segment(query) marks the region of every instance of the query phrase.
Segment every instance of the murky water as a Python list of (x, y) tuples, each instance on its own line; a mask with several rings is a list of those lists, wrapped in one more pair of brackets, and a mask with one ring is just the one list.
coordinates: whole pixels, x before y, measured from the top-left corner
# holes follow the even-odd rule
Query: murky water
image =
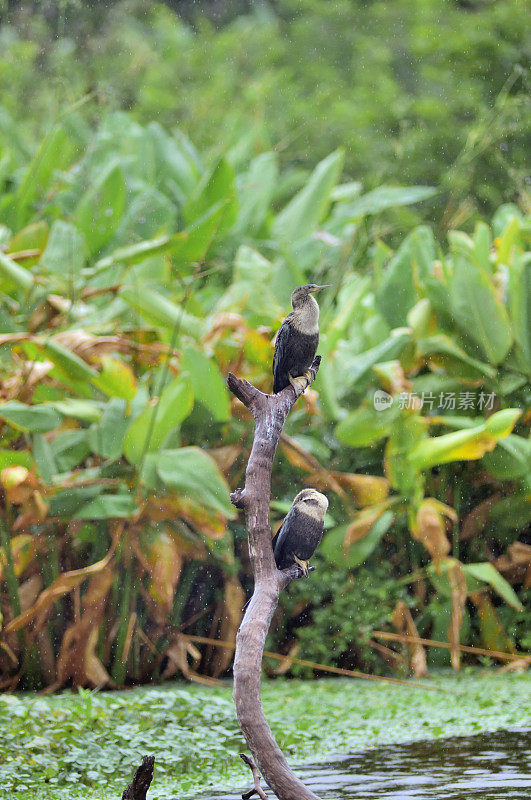
[[(474, 736), (380, 747), (363, 751), (353, 756), (330, 761), (324, 765), (307, 766), (296, 771), (306, 784), (324, 800), (420, 800), (528, 800), (531, 796), (531, 729), (526, 730), (502, 731)], [(250, 784), (233, 793), (209, 794), (208, 800), (240, 800), (242, 791), (250, 788)]]

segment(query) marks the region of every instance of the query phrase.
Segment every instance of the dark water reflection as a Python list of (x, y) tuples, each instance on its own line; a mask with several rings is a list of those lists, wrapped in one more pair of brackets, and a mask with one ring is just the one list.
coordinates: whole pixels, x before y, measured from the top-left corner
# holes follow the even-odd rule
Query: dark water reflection
[[(296, 771), (306, 784), (324, 800), (420, 800), (516, 800), (531, 799), (531, 729), (525, 730), (502, 731), (474, 736), (380, 747), (363, 751), (347, 758), (330, 761), (324, 765), (307, 766)], [(237, 792), (209, 795), (207, 800), (240, 800), (242, 792), (247, 786)]]

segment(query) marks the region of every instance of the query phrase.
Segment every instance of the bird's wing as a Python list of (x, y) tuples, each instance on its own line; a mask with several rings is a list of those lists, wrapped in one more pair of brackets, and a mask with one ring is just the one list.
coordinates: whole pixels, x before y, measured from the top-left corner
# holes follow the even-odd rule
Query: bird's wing
[(280, 378), (280, 373), (284, 371), (286, 360), (289, 350), (289, 343), (292, 333), (291, 326), (287, 318), (279, 330), (276, 338), (273, 362), (273, 373), (275, 380), (275, 385), (274, 392), (278, 391), (276, 387)]

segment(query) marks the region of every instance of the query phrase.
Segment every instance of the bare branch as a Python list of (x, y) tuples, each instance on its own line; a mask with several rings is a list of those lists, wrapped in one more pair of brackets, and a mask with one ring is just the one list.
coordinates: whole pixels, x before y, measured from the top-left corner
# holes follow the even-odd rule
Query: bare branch
[(265, 394), (249, 383), (229, 374), (228, 387), (252, 413), (255, 421), (254, 439), (246, 471), (245, 487), (235, 491), (230, 498), (235, 506), (245, 510), (250, 556), (255, 583), (254, 591), (236, 638), (236, 647), (234, 663), (234, 699), (239, 722), (250, 750), (265, 780), (281, 800), (320, 800), (293, 773), (273, 736), (262, 711), (260, 695), (261, 668), (265, 641), (280, 593), (293, 580), (301, 577), (301, 569), (296, 565), (282, 571), (277, 570), (272, 550), (269, 510), (271, 473), (276, 449), (287, 415), (300, 395), (315, 380), (321, 357), (317, 357), (307, 375), (297, 380), (297, 389), (290, 385), (274, 396)]
[(252, 758), (241, 752), (240, 756), (245, 763), (249, 766), (253, 774), (254, 788), (249, 791), (242, 794), (242, 800), (250, 800), (250, 798), (256, 794), (263, 800), (268, 800), (268, 799), (260, 784), (260, 777), (256, 766)]
[(122, 795), (122, 800), (146, 800), (146, 795), (152, 781), (155, 760), (155, 756), (144, 756), (141, 764), (136, 771), (131, 783), (124, 791)]

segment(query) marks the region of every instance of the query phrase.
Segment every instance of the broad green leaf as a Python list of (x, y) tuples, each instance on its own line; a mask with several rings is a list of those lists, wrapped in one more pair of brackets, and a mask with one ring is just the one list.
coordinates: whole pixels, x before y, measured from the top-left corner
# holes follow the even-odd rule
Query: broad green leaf
[(33, 267), (38, 261), (47, 244), (49, 233), (48, 224), (43, 220), (31, 223), (19, 231), (11, 238), (8, 248), (8, 252), (13, 255), (19, 252), (32, 250), (37, 251), (38, 254), (29, 258), (24, 258), (24, 265), (27, 269)]
[(453, 316), (464, 334), (478, 344), (485, 355), (492, 364), (499, 364), (506, 355), (512, 344), (512, 334), (508, 316), (505, 308), (497, 296), (495, 287), (489, 276), (472, 262), (461, 256), (455, 256), (452, 276), (450, 280), (450, 291)]
[(125, 434), (130, 422), (126, 414), (126, 401), (119, 398), (112, 398), (105, 408), (99, 423), (92, 426), (88, 435), (88, 441), (93, 451), (106, 459), (115, 460), (121, 456)]
[(57, 219), (52, 226), (46, 248), (41, 258), (41, 263), (49, 271), (55, 273), (63, 278), (64, 284), (68, 286), (79, 278), (84, 263), (86, 251), (85, 238), (72, 223)]
[(390, 208), (413, 204), (434, 196), (437, 192), (436, 188), (425, 186), (397, 187), (389, 187), (383, 186), (374, 190), (363, 196), (341, 210), (342, 215), (348, 216), (355, 219), (365, 216), (379, 213), (384, 210)]
[(509, 304), (514, 334), (518, 349), (521, 354), (528, 375), (531, 375), (531, 255), (527, 254), (523, 258), (515, 259), (509, 274), (509, 289), (510, 295)]
[(468, 355), (462, 348), (457, 345), (453, 339), (445, 334), (438, 333), (431, 336), (419, 339), (416, 344), (417, 353), (421, 357), (430, 359), (436, 367), (443, 368), (449, 376), (460, 378), (478, 379), (484, 377), (495, 378), (496, 370), (492, 367)]
[(155, 398), (151, 399), (138, 417), (134, 419), (126, 433), (123, 445), (123, 452), (129, 462), (136, 465), (140, 463), (144, 454), (158, 449), (163, 443), (167, 435), (183, 421), (191, 412), (193, 406), (194, 396), (189, 376), (181, 375), (166, 386), (159, 399)]
[(0, 419), (3, 419), (17, 429), (28, 432), (41, 433), (47, 432), (59, 427), (63, 419), (61, 414), (53, 408), (47, 405), (38, 405), (30, 406), (18, 401), (10, 401), (0, 405)]
[(101, 405), (93, 401), (74, 398), (66, 398), (63, 400), (51, 402), (47, 404), (65, 416), (91, 423), (98, 422), (101, 418), (102, 414)]
[(220, 228), (220, 232), (226, 231), (234, 224), (238, 211), (238, 204), (235, 183), (235, 175), (232, 167), (224, 158), (220, 158), (214, 167), (211, 173), (206, 175), (194, 191), (191, 198), (184, 207), (183, 213), (188, 225), (197, 222), (210, 210), (220, 202), (224, 203), (226, 209)]
[(207, 357), (201, 350), (197, 349), (191, 345), (186, 345), (183, 350), (182, 357), (182, 369), (189, 373), (196, 401), (201, 403), (207, 407), (217, 421), (226, 421), (230, 416), (230, 404), (228, 392), (223, 378), (215, 362)]
[(110, 356), (101, 356), (102, 369), (92, 381), (93, 384), (108, 396), (122, 398), (130, 402), (135, 397), (137, 389), (136, 379), (133, 371), (130, 366), (117, 358)]
[(72, 517), (76, 519), (99, 519), (126, 518), (132, 516), (137, 510), (134, 497), (128, 494), (117, 494), (115, 495), (100, 495), (96, 497), (86, 505), (79, 509)]
[(179, 492), (183, 497), (201, 505), (220, 511), (228, 518), (233, 518), (237, 515), (230, 501), (228, 486), (218, 467), (212, 458), (198, 447), (186, 447), (174, 450), (163, 450), (158, 453), (148, 455), (146, 459), (146, 468), (154, 467), (160, 479), (167, 488)]
[(41, 434), (34, 434), (32, 438), (33, 454), (39, 471), (45, 484), (50, 484), (54, 475), (58, 472), (57, 466), (55, 462), (53, 451), (45, 437)]
[(521, 436), (511, 434), (499, 441), (494, 450), (483, 457), (482, 462), (487, 469), (495, 476), (503, 480), (510, 480), (522, 477), (531, 473), (531, 441)]
[(381, 411), (377, 411), (374, 406), (362, 406), (343, 419), (335, 428), (335, 435), (338, 440), (353, 447), (360, 447), (369, 446), (388, 436), (392, 425), (401, 413), (396, 400), (393, 404)]
[(74, 353), (53, 339), (49, 339), (41, 343), (39, 342), (43, 352), (47, 358), (64, 372), (70, 379), (83, 381), (89, 380), (97, 376), (97, 372), (82, 359)]
[(126, 190), (125, 179), (120, 162), (114, 161), (100, 174), (81, 199), (75, 212), (75, 221), (85, 237), (88, 249), (91, 254), (95, 253), (109, 241), (117, 227), (124, 212), (126, 203)]
[(319, 549), (328, 562), (340, 568), (353, 568), (364, 562), (370, 556), (392, 524), (394, 517), (393, 511), (387, 510), (380, 515), (373, 524), (366, 535), (353, 543), (346, 550), (344, 542), (348, 525), (342, 526), (325, 535)]
[(498, 264), (503, 264), (510, 265), (512, 261), (513, 248), (514, 248), (521, 226), (517, 216), (513, 216), (508, 222), (498, 242), (496, 259)]
[(344, 150), (336, 150), (318, 164), (304, 187), (287, 205), (277, 216), (273, 225), (273, 234), (280, 239), (287, 240), (291, 242), (306, 238), (311, 234), (324, 217), (329, 207), (331, 200), (331, 193), (340, 176), (344, 158)]
[(223, 223), (225, 215), (230, 213), (230, 204), (222, 201), (216, 204), (211, 208), (201, 217), (193, 222), (195, 223), (185, 230), (186, 237), (177, 250), (175, 256), (175, 260), (178, 264), (199, 262), (204, 259), (216, 235)]
[(257, 234), (264, 223), (274, 192), (278, 178), (278, 168), (277, 157), (275, 153), (263, 153), (252, 160), (247, 173), (241, 178), (239, 190), (240, 209), (235, 228), (235, 233)]
[(483, 424), (435, 437), (427, 438), (417, 445), (409, 455), (409, 462), (419, 469), (427, 469), (438, 464), (448, 463), (452, 461), (473, 460), (480, 458), (488, 451), (493, 450), (498, 440), (508, 435), (522, 412), (518, 409), (505, 409), (494, 414)]
[(364, 376), (371, 370), (374, 365), (380, 362), (392, 360), (399, 357), (406, 346), (411, 340), (410, 333), (398, 330), (397, 332), (381, 343), (374, 347), (350, 359), (344, 370), (345, 379), (349, 386), (353, 386)]
[(474, 253), (475, 259), (480, 267), (485, 270), (488, 274), (492, 274), (493, 268), (491, 260), (492, 239), (489, 226), (482, 222), (476, 224), (474, 235)]
[(161, 236), (157, 238), (118, 248), (109, 255), (97, 261), (95, 265), (95, 271), (103, 271), (116, 264), (133, 265), (144, 261), (149, 258), (157, 255), (170, 254), (175, 250), (177, 250), (185, 244), (188, 238), (188, 234), (184, 232), (180, 232), (171, 236)]
[(27, 293), (30, 292), (34, 285), (34, 279), (32, 273), (8, 257), (0, 249), (0, 289), (6, 292), (10, 291), (14, 288)]
[(83, 462), (90, 452), (90, 447), (88, 443), (88, 434), (87, 430), (76, 430), (72, 431), (62, 431), (55, 436), (49, 444), (51, 450), (59, 473), (68, 472), (76, 467)]
[(510, 585), (501, 575), (490, 562), (463, 565), (463, 569), (466, 575), (470, 575), (478, 580), (488, 584), (510, 605), (518, 611), (522, 611), (523, 607), (518, 597)]
[(63, 517), (70, 518), (77, 511), (103, 492), (105, 488), (103, 485), (88, 485), (90, 486), (70, 487), (67, 489), (61, 489), (54, 494), (49, 499), (49, 506), (48, 517)]
[(157, 326), (172, 329), (176, 324), (180, 324), (182, 332), (198, 339), (204, 332), (204, 325), (203, 321), (192, 315), (159, 293), (144, 287), (138, 288), (125, 286), (119, 291), (119, 296), (148, 322)]
[(27, 450), (12, 450), (0, 449), (0, 471), (7, 467), (16, 466), (23, 466), (30, 470), (33, 463), (32, 453)]
[(392, 328), (405, 325), (408, 312), (415, 304), (417, 298), (415, 293), (413, 267), (411, 252), (411, 239), (407, 238), (403, 243), (389, 264), (379, 282), (375, 295), (377, 308)]

